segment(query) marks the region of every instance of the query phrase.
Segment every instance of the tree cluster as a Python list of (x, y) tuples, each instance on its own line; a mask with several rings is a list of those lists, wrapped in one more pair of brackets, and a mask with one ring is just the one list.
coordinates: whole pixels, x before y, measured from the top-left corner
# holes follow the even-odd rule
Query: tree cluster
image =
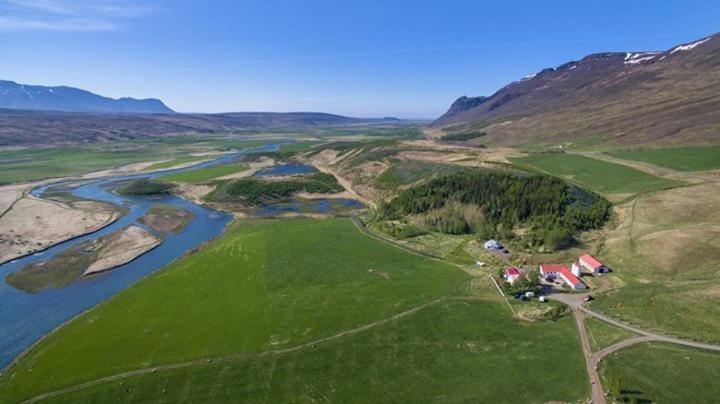
[(117, 189), (117, 193), (124, 195), (134, 195), (143, 196), (167, 194), (171, 193), (173, 189), (173, 185), (169, 184), (156, 182), (145, 179), (141, 179), (139, 180), (135, 180), (123, 185)]
[(211, 196), (211, 200), (223, 202), (244, 202), (253, 205), (257, 205), (280, 198), (288, 197), (298, 192), (319, 193), (335, 193), (340, 192), (344, 189), (333, 175), (321, 172), (317, 172), (312, 174), (300, 176), (292, 179), (278, 181), (253, 178), (247, 178), (221, 183)]
[[(582, 231), (601, 227), (609, 217), (611, 204), (606, 200), (595, 194), (575, 186), (569, 185), (560, 179), (544, 175), (527, 175), (501, 171), (483, 170), (469, 170), (435, 179), (407, 190), (388, 203), (379, 205), (379, 212), (382, 219), (398, 219), (410, 216), (422, 216), (430, 218), (426, 222), (433, 230), (453, 234), (466, 234), (474, 232), (482, 239), (498, 238), (506, 240), (515, 237), (515, 229), (522, 227), (526, 229), (524, 237), (528, 244), (554, 249), (562, 248), (572, 243), (575, 235)], [(480, 208), (481, 215), (467, 215), (464, 209), (457, 206)]]

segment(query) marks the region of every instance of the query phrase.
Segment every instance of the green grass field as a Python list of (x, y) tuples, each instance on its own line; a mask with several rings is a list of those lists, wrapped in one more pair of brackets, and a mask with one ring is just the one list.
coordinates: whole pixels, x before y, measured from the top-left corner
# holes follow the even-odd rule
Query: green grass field
[[(512, 320), (506, 306), (493, 302), (451, 301), (427, 308), (414, 314), (360, 333), (290, 352), (263, 356), (252, 355), (222, 364), (205, 364), (196, 367), (158, 372), (100, 385), (58, 397), (57, 402), (228, 402), (409, 402), (481, 402), (540, 403), (552, 401), (577, 402), (586, 398), (588, 384), (570, 316), (558, 321), (525, 325)], [(551, 372), (547, 372), (548, 346), (552, 346), (553, 361), (556, 365)]]
[(162, 176), (156, 179), (161, 182), (173, 182), (198, 183), (207, 182), (220, 177), (247, 170), (249, 167), (243, 163), (235, 163), (231, 164), (205, 168)]
[(585, 319), (586, 328), (592, 351), (596, 352), (602, 349), (610, 346), (623, 340), (630, 338), (635, 335), (631, 332), (609, 324), (599, 320), (590, 317)]
[(618, 158), (644, 162), (680, 171), (698, 171), (720, 169), (720, 146), (710, 146), (706, 147), (690, 147), (659, 149), (630, 150), (609, 152), (610, 155)]
[(359, 232), (350, 220), (337, 219), (324, 221), (302, 220), (238, 222), (222, 238), (211, 243), (197, 253), (151, 276), (63, 327), (37, 346), (8, 374), (0, 379), (0, 397), (10, 402), (42, 392), (120, 372), (156, 365), (236, 353), (253, 353), (293, 346), (386, 318), (437, 298), (464, 293), (470, 277), (452, 266), (408, 253), (396, 247), (382, 243)]
[(601, 362), (599, 367), (604, 386), (611, 377), (617, 379), (622, 391), (620, 398), (638, 402), (671, 403), (716, 403), (720, 394), (720, 383), (716, 382), (720, 379), (720, 354), (666, 344), (651, 343), (630, 347), (611, 355)]
[[(88, 387), (55, 397), (50, 401), (65, 402), (147, 401), (280, 402), (330, 401), (341, 402), (493, 401), (512, 402), (582, 401), (588, 395), (588, 382), (573, 320), (568, 316), (556, 321), (525, 323), (513, 319), (507, 307), (497, 301), (497, 293), (485, 297), (469, 290), (470, 277), (453, 266), (412, 254), (361, 233), (349, 219), (314, 220), (295, 219), (278, 221), (246, 221), (234, 223), (225, 236), (207, 245), (199, 252), (151, 276), (66, 325), (38, 345), (0, 380), (0, 401), (12, 402), (116, 373), (162, 365), (232, 354), (228, 361), (198, 361), (194, 366), (161, 370)], [(551, 357), (555, 367), (551, 373), (546, 370)]]
[(600, 193), (637, 193), (675, 187), (685, 184), (683, 182), (665, 179), (642, 172), (628, 167), (574, 154), (560, 153), (540, 153), (520, 158), (511, 158), (512, 162), (520, 167), (538, 170), (565, 178)]
[(145, 145), (121, 147), (96, 145), (87, 147), (60, 147), (49, 149), (29, 149), (0, 152), (0, 183), (13, 182), (25, 182), (39, 179), (61, 177), (85, 173), (142, 161), (158, 159), (171, 155), (170, 152), (155, 150), (153, 153), (153, 148)]

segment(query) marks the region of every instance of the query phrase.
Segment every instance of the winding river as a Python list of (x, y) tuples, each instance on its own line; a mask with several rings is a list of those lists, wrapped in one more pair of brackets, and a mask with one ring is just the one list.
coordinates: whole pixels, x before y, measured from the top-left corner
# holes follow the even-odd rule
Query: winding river
[[(72, 318), (125, 289), (143, 277), (165, 266), (203, 243), (220, 235), (232, 218), (230, 214), (216, 211), (175, 196), (151, 197), (121, 196), (108, 191), (108, 186), (115, 182), (138, 179), (151, 179), (162, 175), (199, 169), (227, 163), (241, 158), (243, 154), (277, 150), (279, 144), (272, 144), (251, 150), (227, 154), (214, 160), (183, 168), (150, 173), (108, 177), (84, 183), (73, 190), (72, 194), (81, 198), (108, 202), (126, 207), (129, 212), (110, 225), (99, 230), (58, 244), (40, 253), (23, 257), (0, 266), (0, 369), (5, 368), (21, 353), (45, 335)], [(194, 219), (183, 231), (166, 237), (161, 245), (136, 259), (113, 270), (94, 276), (84, 278), (76, 283), (60, 289), (47, 289), (35, 294), (31, 294), (18, 290), (3, 281), (9, 273), (17, 271), (29, 264), (47, 260), (53, 256), (77, 244), (104, 236), (136, 222), (149, 208), (158, 203), (167, 204), (188, 210), (194, 214)], [(69, 183), (77, 180), (65, 180), (32, 190), (33, 195), (39, 197), (50, 187)]]

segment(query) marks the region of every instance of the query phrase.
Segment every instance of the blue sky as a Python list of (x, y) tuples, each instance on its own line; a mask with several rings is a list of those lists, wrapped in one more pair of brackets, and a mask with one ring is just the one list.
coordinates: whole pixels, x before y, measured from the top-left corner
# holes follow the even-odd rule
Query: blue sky
[(109, 96), (158, 97), (178, 111), (213, 112), (236, 111), (324, 111), (356, 116), (397, 116), (407, 118), (433, 118), (440, 114), (460, 95), (488, 95), (509, 82), (542, 69), (600, 51), (661, 50), (720, 31), (720, 1), (560, 1), (436, 1), (408, 0), (364, 1), (181, 0), (169, 1), (109, 0), (0, 0), (0, 78), (24, 83), (75, 86)]

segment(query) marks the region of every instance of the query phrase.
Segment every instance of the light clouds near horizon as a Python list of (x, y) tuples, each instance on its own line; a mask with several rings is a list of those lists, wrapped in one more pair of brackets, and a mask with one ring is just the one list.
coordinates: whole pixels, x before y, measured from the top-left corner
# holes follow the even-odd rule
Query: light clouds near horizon
[(0, 31), (41, 31), (74, 32), (109, 31), (123, 29), (128, 20), (150, 14), (153, 8), (141, 4), (123, 0), (0, 0)]

